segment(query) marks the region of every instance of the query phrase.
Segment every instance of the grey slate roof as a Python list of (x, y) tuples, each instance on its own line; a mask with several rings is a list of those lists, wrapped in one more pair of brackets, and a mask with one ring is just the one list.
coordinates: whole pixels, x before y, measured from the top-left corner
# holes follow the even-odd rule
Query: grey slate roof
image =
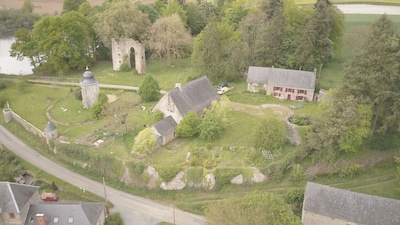
[[(80, 225), (95, 225), (98, 219), (101, 214), (105, 209), (104, 203), (39, 203), (37, 204), (32, 204), (29, 209), (25, 225), (38, 225), (36, 217), (36, 214), (43, 214), (47, 225), (59, 225), (63, 224)], [(73, 221), (70, 223), (71, 219)]]
[(381, 197), (358, 193), (309, 182), (307, 183), (303, 207), (303, 211), (308, 211), (313, 213), (354, 223), (369, 225), (400, 225), (400, 200), (390, 199)]
[(81, 84), (87, 85), (94, 84), (98, 83), (98, 82), (94, 77), (93, 73), (87, 68), (86, 67), (86, 71), (83, 74), (83, 81), (81, 81)]
[(0, 182), (0, 212), (13, 213), (20, 213), (20, 210), (27, 204), (29, 200), (33, 195), (37, 193), (39, 187), (34, 186), (15, 183), (5, 182)]
[(51, 132), (56, 130), (56, 127), (49, 121), (46, 126), (44, 130), (46, 132)]
[(283, 69), (279, 68), (263, 67), (258, 67), (250, 66), (248, 72), (247, 83), (260, 83), (282, 87), (305, 89), (310, 89), (315, 90), (315, 82), (316, 76), (314, 72), (295, 70)]
[(210, 105), (212, 101), (221, 99), (220, 98), (215, 89), (211, 84), (207, 77), (204, 76), (197, 79), (182, 85), (181, 89), (177, 88), (177, 87), (169, 91), (171, 97), (178, 110), (181, 114), (183, 116), (190, 111), (198, 112), (202, 110)]
[(159, 121), (154, 124), (153, 125), (155, 129), (159, 132), (161, 136), (164, 136), (169, 134), (173, 132), (177, 124), (175, 120), (170, 116), (168, 116)]

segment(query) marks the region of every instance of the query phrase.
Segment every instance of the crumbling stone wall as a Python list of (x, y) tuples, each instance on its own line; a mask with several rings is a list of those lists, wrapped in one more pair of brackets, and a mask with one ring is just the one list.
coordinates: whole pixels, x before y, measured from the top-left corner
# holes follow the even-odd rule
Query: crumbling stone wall
[(142, 44), (135, 40), (127, 38), (120, 38), (118, 39), (112, 38), (112, 54), (113, 66), (113, 70), (118, 71), (120, 70), (120, 67), (123, 62), (124, 64), (124, 57), (126, 57), (126, 61), (131, 68), (130, 59), (130, 54), (131, 48), (133, 48), (135, 53), (135, 68), (138, 74), (145, 74), (146, 72), (145, 49), (142, 45)]
[(40, 136), (38, 137), (46, 138), (44, 132), (39, 129), (16, 113), (10, 108), (8, 108), (3, 110), (3, 114), (6, 120), (6, 123), (10, 122), (9, 118), (10, 114), (12, 119), (13, 120), (17, 122), (23, 126), (26, 130), (34, 134)]

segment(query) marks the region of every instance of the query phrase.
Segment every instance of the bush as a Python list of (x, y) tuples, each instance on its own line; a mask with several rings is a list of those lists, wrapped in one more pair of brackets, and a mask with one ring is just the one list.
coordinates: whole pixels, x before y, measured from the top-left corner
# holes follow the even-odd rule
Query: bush
[(179, 166), (173, 165), (174, 166), (169, 166), (157, 167), (156, 170), (157, 170), (160, 177), (163, 181), (168, 182), (175, 178), (175, 176), (183, 169)]
[(303, 126), (310, 125), (310, 120), (309, 116), (303, 115), (293, 114), (295, 115), (291, 115), (289, 119), (290, 122), (299, 126)]
[(186, 172), (185, 174), (186, 180), (189, 183), (194, 183), (192, 184), (201, 183), (203, 179), (203, 168), (201, 167), (190, 167)]
[(131, 172), (132, 172), (137, 175), (141, 175), (143, 173), (147, 166), (144, 162), (129, 162), (128, 161), (127, 166)]
[(79, 101), (82, 101), (82, 97), (81, 88), (79, 88), (75, 90), (74, 93), (75, 99)]
[(290, 190), (285, 194), (284, 198), (286, 203), (290, 204), (292, 209), (297, 210), (301, 210), (303, 203), (304, 199), (304, 195), (305, 191), (304, 189), (292, 189), (294, 190)]
[(346, 167), (341, 168), (337, 173), (339, 177), (344, 178), (352, 178), (360, 174), (364, 171), (364, 165), (358, 164), (352, 164)]
[(125, 62), (123, 63), (122, 63), (120, 67), (120, 71), (125, 72), (129, 72), (131, 69), (132, 68), (128, 65), (129, 64)]
[(216, 180), (216, 187), (218, 187), (220, 188), (227, 184), (229, 184), (231, 179), (238, 175), (243, 174), (245, 173), (244, 169), (240, 168), (217, 168), (214, 173)]

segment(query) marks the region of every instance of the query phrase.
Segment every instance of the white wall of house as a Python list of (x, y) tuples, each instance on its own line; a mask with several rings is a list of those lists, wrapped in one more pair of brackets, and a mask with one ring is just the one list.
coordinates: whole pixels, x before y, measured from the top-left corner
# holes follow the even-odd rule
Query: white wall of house
[(166, 93), (155, 106), (154, 105), (153, 111), (160, 110), (162, 113), (163, 111), (164, 118), (170, 116), (175, 120), (178, 125), (183, 118), (183, 117), (179, 112), (171, 98), (169, 94), (170, 93)]
[(285, 100), (303, 101), (307, 100), (308, 101), (313, 101), (314, 95), (314, 90), (308, 89), (289, 88), (287, 87), (281, 86), (283, 87), (275, 86), (269, 86), (265, 84), (252, 83), (248, 83), (247, 91), (252, 92), (258, 92), (262, 91), (266, 93), (266, 95), (271, 95), (277, 98)]

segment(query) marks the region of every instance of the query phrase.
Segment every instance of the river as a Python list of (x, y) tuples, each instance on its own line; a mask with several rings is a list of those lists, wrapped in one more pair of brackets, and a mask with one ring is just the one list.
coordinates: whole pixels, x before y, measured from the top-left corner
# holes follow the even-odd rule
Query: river
[(15, 40), (16, 39), (12, 36), (4, 36), (0, 37), (0, 74), (15, 75), (26, 75), (33, 74), (32, 67), (29, 60), (28, 59), (24, 59), (21, 61), (17, 60), (17, 58), (10, 57), (10, 53), (9, 52), (12, 44)]

